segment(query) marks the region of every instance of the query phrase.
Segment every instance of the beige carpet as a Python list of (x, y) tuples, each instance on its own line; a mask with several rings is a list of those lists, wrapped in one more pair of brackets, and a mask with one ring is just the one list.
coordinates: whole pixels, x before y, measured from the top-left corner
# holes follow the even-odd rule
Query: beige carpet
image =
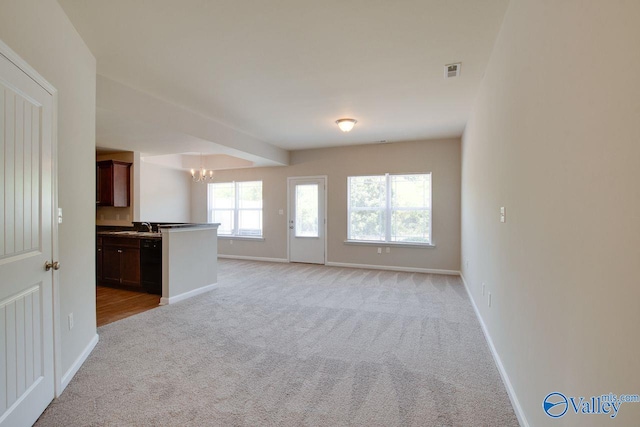
[(459, 277), (351, 269), (295, 264), (281, 264), (220, 260), (219, 287), (211, 292), (173, 305), (162, 307), (99, 328), (100, 342), (60, 398), (54, 401), (38, 421), (37, 426), (515, 426), (519, 425)]

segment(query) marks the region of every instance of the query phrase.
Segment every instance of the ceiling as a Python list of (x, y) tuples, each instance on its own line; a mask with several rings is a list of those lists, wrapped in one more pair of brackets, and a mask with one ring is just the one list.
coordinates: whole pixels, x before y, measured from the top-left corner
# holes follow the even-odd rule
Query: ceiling
[[(461, 136), (509, 0), (315, 0), (58, 0), (97, 59), (97, 72), (103, 77), (197, 115), (231, 130), (223, 138), (231, 140), (240, 135), (286, 150), (369, 143), (384, 140), (389, 142)], [(216, 144), (232, 146), (234, 142), (199, 136), (186, 130), (160, 129), (133, 116), (103, 108), (98, 90), (98, 144), (108, 148), (119, 139), (127, 141), (132, 150), (154, 153), (155, 141), (164, 141), (162, 153), (208, 150), (189, 148), (207, 141), (214, 144), (209, 152), (217, 152)], [(341, 133), (334, 122), (341, 117), (352, 117), (359, 121), (351, 133)], [(462, 62), (461, 77), (444, 80), (444, 64)]]

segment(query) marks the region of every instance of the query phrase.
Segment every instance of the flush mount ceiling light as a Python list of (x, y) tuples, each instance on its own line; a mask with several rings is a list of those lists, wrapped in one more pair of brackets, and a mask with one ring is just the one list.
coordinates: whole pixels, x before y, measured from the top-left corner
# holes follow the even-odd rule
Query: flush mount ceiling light
[(351, 131), (357, 122), (357, 120), (349, 118), (344, 118), (336, 121), (336, 123), (343, 132), (347, 132)]

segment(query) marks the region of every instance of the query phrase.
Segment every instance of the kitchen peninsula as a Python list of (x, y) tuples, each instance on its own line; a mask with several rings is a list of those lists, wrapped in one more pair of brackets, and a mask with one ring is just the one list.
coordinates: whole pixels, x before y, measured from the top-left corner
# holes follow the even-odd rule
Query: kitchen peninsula
[(162, 296), (160, 300), (161, 305), (170, 304), (212, 289), (217, 284), (217, 229), (219, 224), (160, 224), (134, 223), (134, 229), (115, 229), (106, 230), (100, 226), (97, 235), (97, 283), (101, 285), (158, 294)]

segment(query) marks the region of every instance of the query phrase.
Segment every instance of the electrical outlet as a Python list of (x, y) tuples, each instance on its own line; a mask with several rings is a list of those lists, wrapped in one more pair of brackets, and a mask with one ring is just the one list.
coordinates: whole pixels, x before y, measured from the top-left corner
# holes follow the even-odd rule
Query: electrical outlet
[(491, 307), (492, 300), (491, 293), (492, 292), (488, 292), (488, 306)]
[(387, 247), (386, 249), (386, 253), (389, 254), (390, 252), (390, 247)]
[(284, 215), (284, 210), (283, 209), (279, 209), (279, 215)]
[(229, 244), (232, 245), (233, 245), (233, 240), (229, 240)]
[(68, 316), (69, 330), (72, 330), (74, 326), (74, 317), (73, 313), (70, 313)]
[(486, 295), (485, 294), (485, 284), (483, 281), (482, 286), (482, 296)]
[(382, 254), (382, 248), (377, 248), (377, 252), (378, 254)]

